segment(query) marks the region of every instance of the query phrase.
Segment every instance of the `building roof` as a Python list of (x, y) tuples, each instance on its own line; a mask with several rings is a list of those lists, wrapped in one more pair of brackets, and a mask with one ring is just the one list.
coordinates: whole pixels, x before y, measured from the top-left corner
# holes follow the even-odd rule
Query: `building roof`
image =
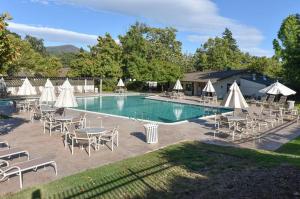
[(243, 79), (253, 82), (260, 84), (262, 84), (266, 86), (268, 86), (275, 82), (275, 80), (269, 77), (261, 75), (256, 75), (254, 80), (252, 75), (250, 76), (242, 76), (241, 79)]
[(223, 71), (201, 71), (190, 73), (186, 73), (182, 79), (182, 81), (199, 82), (206, 82), (210, 79), (212, 83), (219, 81), (219, 80), (227, 78), (232, 76), (241, 74), (242, 73), (246, 71), (244, 70), (227, 70)]

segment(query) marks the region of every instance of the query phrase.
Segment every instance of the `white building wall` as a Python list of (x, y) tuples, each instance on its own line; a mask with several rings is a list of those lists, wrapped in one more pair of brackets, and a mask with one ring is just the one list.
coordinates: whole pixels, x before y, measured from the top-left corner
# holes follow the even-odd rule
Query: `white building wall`
[(216, 91), (216, 93), (218, 97), (219, 98), (223, 98), (225, 97), (227, 93), (227, 89), (228, 85), (230, 85), (236, 80), (239, 85), (240, 83), (240, 76), (238, 75), (236, 76), (232, 76), (232, 77), (217, 81), (218, 82), (213, 83), (213, 85)]
[(263, 95), (263, 94), (258, 91), (266, 87), (266, 85), (251, 81), (244, 79), (241, 78), (240, 81), (240, 89), (244, 96), (250, 96), (248, 97), (254, 96), (255, 98), (260, 97)]

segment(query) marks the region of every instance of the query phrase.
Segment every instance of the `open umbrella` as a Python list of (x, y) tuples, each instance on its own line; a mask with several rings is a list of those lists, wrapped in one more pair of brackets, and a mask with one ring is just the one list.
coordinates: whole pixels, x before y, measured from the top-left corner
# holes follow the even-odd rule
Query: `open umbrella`
[(183, 88), (181, 84), (179, 78), (176, 82), (174, 87), (173, 90), (178, 90), (176, 91), (183, 90)]
[(27, 77), (26, 77), (22, 85), (19, 89), (17, 93), (17, 95), (35, 95), (37, 94), (35, 89), (31, 84)]
[(292, 95), (296, 94), (296, 92), (282, 84), (277, 81), (277, 82), (274, 83), (267, 87), (263, 89), (259, 90), (259, 92), (271, 95), (281, 95), (279, 94), (286, 96)]
[(118, 87), (124, 87), (125, 86), (122, 80), (123, 79), (119, 79), (117, 86)]
[(54, 87), (50, 80), (48, 79), (47, 79), (44, 87), (41, 94), (40, 101), (41, 102), (47, 102), (47, 105), (49, 102), (53, 102), (56, 101), (56, 97)]
[(210, 80), (209, 79), (206, 85), (203, 90), (203, 92), (208, 93), (215, 93), (216, 92)]
[(55, 104), (55, 107), (63, 108), (72, 107), (77, 107), (78, 105), (76, 99), (74, 95), (72, 86), (71, 85), (67, 79), (63, 84), (61, 87), (61, 93), (59, 95)]
[(236, 109), (240, 109), (247, 108), (249, 107), (240, 90), (238, 85), (237, 84), (235, 80), (234, 82), (231, 86), (229, 90), (229, 92), (227, 96), (223, 102), (222, 105), (224, 105), (226, 107), (230, 107)]

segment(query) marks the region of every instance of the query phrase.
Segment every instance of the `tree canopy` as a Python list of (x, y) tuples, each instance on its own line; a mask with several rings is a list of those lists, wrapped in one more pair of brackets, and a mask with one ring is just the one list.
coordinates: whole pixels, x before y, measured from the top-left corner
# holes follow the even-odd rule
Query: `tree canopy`
[(275, 53), (277, 59), (282, 61), (284, 71), (283, 72), (286, 80), (291, 84), (299, 86), (300, 82), (300, 17), (299, 13), (294, 15), (291, 15), (284, 19), (282, 23), (277, 36), (279, 38), (273, 40), (273, 45)]

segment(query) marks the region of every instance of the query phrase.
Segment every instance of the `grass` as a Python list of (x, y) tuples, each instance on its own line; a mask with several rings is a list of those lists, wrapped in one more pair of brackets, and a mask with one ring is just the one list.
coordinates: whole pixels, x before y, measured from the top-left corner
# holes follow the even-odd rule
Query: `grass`
[(218, 178), (226, 173), (230, 173), (229, 177), (227, 181), (232, 183), (232, 172), (236, 173), (244, 172), (253, 169), (267, 169), (277, 167), (283, 164), (287, 164), (300, 169), (300, 157), (295, 157), (288, 154), (284, 154), (272, 152), (211, 145), (198, 142), (185, 142), (179, 144), (173, 145), (166, 148), (137, 157), (124, 160), (119, 162), (93, 169), (57, 180), (46, 184), (40, 185), (26, 189), (13, 195), (7, 195), (3, 198), (97, 198), (101, 195), (101, 198), (139, 198), (143, 197), (160, 198), (190, 198), (191, 194), (196, 194), (199, 190), (203, 190), (202, 194), (213, 194), (219, 185), (224, 182), (218, 182), (225, 177)]
[(295, 155), (300, 156), (300, 136), (295, 139), (281, 146), (277, 151), (279, 153)]

